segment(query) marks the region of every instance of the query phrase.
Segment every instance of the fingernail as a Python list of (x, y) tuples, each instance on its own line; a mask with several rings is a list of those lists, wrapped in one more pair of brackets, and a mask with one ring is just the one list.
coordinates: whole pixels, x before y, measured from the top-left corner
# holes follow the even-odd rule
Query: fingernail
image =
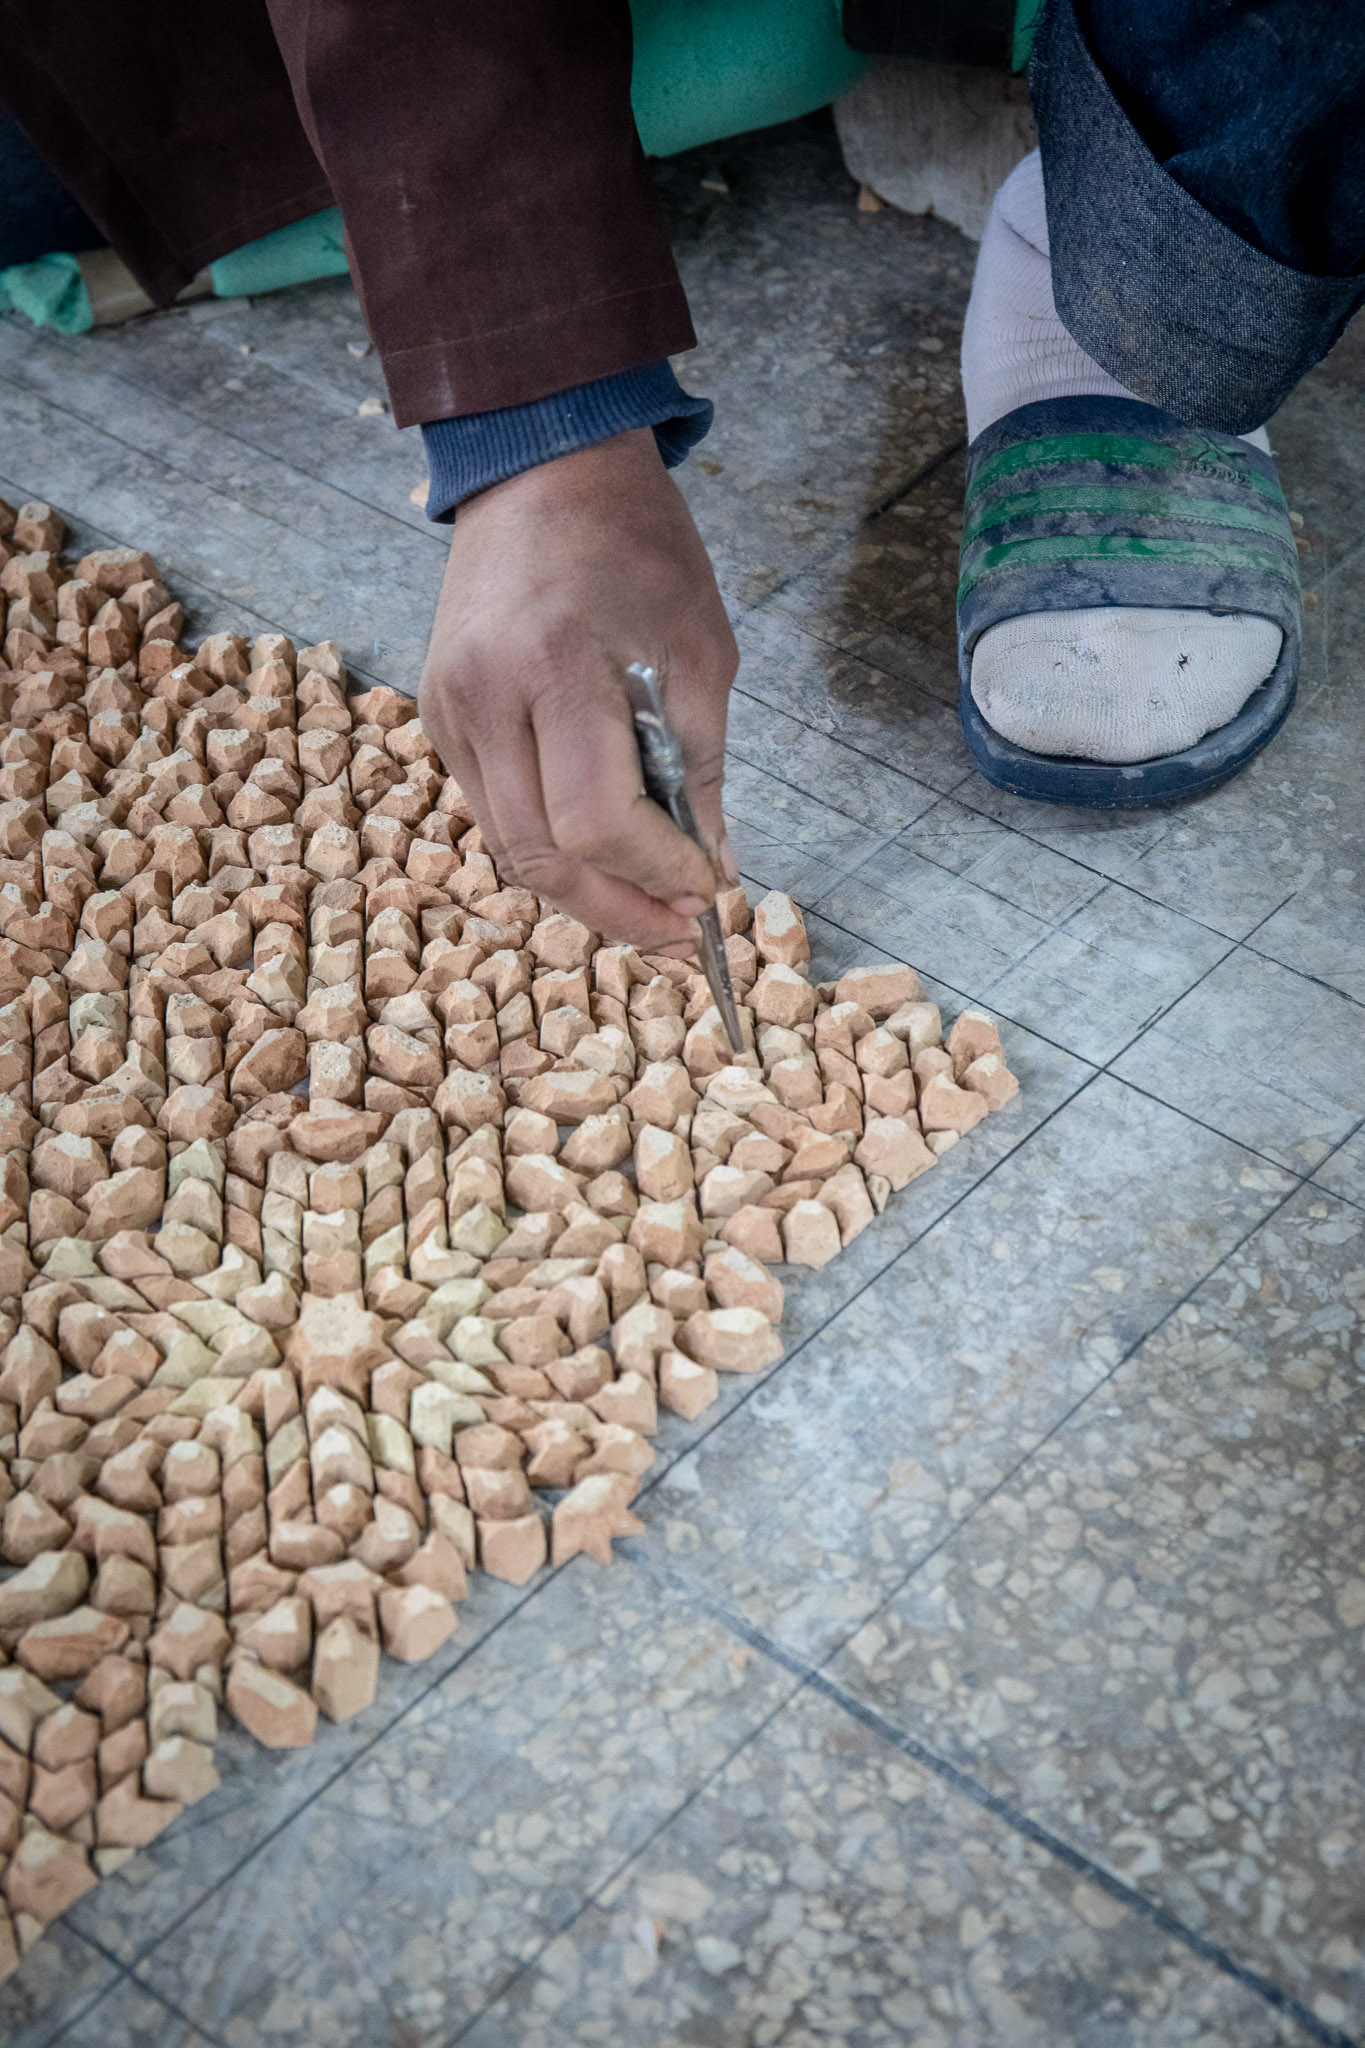
[(678, 915), (691, 918), (699, 917), (710, 907), (704, 898), (693, 896), (686, 896), (672, 900), (669, 907)]
[(723, 870), (731, 886), (739, 884), (740, 873), (736, 857), (727, 833), (722, 835), (720, 847), (720, 856)]

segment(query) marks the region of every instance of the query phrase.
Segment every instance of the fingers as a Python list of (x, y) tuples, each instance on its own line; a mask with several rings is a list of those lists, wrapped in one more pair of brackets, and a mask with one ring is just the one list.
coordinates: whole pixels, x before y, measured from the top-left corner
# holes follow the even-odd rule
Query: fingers
[(444, 766), (460, 785), (473, 810), (486, 847), (504, 879), (509, 883), (517, 881), (495, 828), (476, 753), (465, 743), (461, 722), (452, 713), (453, 693), (449, 686), (442, 686), (429, 672), (422, 677), (417, 702), (422, 723)]
[[(726, 701), (737, 655), (707, 556), (679, 493), (660, 464), (652, 436), (643, 431), (555, 461), (483, 493), (461, 509), (418, 700), (424, 725), (447, 768), (462, 784), (498, 868), (604, 934), (654, 950), (691, 951), (697, 943), (696, 916), (714, 897), (717, 871), (734, 875), (720, 809)], [(621, 675), (627, 662), (657, 650), (670, 718), (682, 744), (692, 804), (708, 849), (703, 852), (642, 794), (639, 759)]]
[(588, 702), (556, 693), (537, 702), (533, 715), (546, 816), (556, 845), (573, 859), (608, 876), (630, 881), (644, 894), (693, 914), (712, 899), (715, 885), (708, 858), (642, 790), (639, 754), (624, 692), (615, 677), (603, 676)]
[[(503, 864), (520, 882), (606, 936), (652, 950), (679, 943), (690, 950), (698, 938), (695, 915), (702, 902), (680, 895), (681, 910), (674, 909), (641, 886), (639, 865), (615, 874), (587, 857), (556, 829), (544, 796), (544, 782), (555, 756), (526, 725), (503, 729), (494, 744), (484, 747), (479, 765), (484, 796), (485, 838), (502, 849)], [(593, 800), (591, 726), (582, 720), (583, 776), (589, 787), (581, 817), (590, 822), (596, 807)], [(596, 786), (603, 807), (621, 799), (618, 782)], [(676, 831), (655, 807), (638, 800), (670, 832)], [(700, 860), (699, 851), (677, 835), (683, 847)], [(636, 801), (633, 790), (625, 801), (632, 807)]]
[[(495, 730), (460, 711), (456, 691), (433, 678), (424, 681), (419, 709), (443, 761), (460, 782), (478, 819), (485, 842), (505, 879), (518, 881), (610, 939), (688, 957), (697, 944), (696, 916), (715, 896), (715, 875), (706, 856), (641, 789), (639, 759), (624, 693), (608, 678), (589, 693), (556, 689), (537, 700), (528, 724), (511, 704)], [(713, 844), (721, 835), (718, 764), (724, 747), (708, 740), (699, 786)]]
[[(728, 848), (722, 809), (726, 725), (729, 693), (738, 664), (738, 649), (722, 613), (723, 635), (712, 632), (704, 649), (687, 650), (667, 663), (661, 675), (666, 715), (681, 744), (687, 771), (687, 787), (693, 810), (707, 847), (722, 855)], [(737, 868), (733, 876), (726, 867), (727, 880), (737, 879)]]

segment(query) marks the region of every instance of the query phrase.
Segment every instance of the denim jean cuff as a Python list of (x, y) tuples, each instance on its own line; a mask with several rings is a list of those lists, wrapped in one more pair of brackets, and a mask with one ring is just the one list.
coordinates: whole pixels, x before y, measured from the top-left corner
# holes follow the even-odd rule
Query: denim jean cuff
[(1248, 242), (1195, 199), (1157, 161), (1121, 107), (1083, 37), (1072, 0), (1052, 0), (1030, 71), (1030, 87), (1040, 138), (1055, 300), (1059, 316), (1075, 340), (1103, 369), (1145, 400), (1193, 426), (1243, 435), (1263, 423), (1332, 346), (1365, 296), (1365, 278), (1316, 275), (1287, 267)]

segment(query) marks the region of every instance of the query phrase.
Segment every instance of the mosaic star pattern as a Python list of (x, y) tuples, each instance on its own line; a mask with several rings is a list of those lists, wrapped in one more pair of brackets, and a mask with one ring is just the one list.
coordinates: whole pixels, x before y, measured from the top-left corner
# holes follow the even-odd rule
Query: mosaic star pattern
[(475, 1570), (515, 1582), (644, 1527), (632, 1512), (661, 1408), (692, 1420), (718, 1398), (720, 1373), (759, 1373), (781, 1357), (779, 1264), (824, 1265), (901, 1189), (1017, 1091), (990, 1018), (966, 1010), (948, 1032), (907, 965), (876, 963), (815, 986), (801, 914), (785, 895), (719, 899), (749, 1049), (735, 1062), (697, 967), (611, 945), (497, 875), (461, 789), (443, 770), (406, 698), (385, 688), (350, 694), (338, 647), (219, 633), (186, 651), (183, 614), (146, 553), (119, 547), (65, 560), (60, 517), (40, 503), (0, 508), (0, 1547), (0, 1975), (64, 1909), (217, 1784), (213, 1742), (224, 1711), (271, 1747), (301, 1746), (374, 1700), (382, 1655), (420, 1661), (447, 1641)]

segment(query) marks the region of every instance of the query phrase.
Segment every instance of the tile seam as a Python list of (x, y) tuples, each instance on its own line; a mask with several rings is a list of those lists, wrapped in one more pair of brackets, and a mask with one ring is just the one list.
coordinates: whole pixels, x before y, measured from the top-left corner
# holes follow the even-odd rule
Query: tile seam
[[(199, 418), (182, 403), (117, 370), (104, 365), (104, 373), (112, 381), (135, 393), (147, 403), (161, 406), (203, 434), (222, 440), (293, 477), (301, 478), (335, 494), (346, 503), (374, 513), (397, 531), (413, 535), (439, 548), (442, 536), (429, 533), (391, 510), (280, 457), (229, 428)], [(17, 376), (13, 366), (0, 368), (0, 380), (59, 414), (65, 414), (129, 451), (193, 481), (192, 474), (167, 458), (111, 432), (105, 424), (48, 395), (41, 389)], [(228, 497), (222, 487), (206, 483), (215, 496)], [(298, 527), (286, 527), (287, 531), (300, 532)]]
[[(686, 1592), (692, 1603), (753, 1648), (803, 1680), (798, 1690), (815, 1692), (1003, 1824), (1073, 1870), (1294, 2021), (1315, 2040), (1334, 2048), (1361, 2048), (1358, 2039), (1323, 2022), (1299, 2000), (1263, 1974), (1186, 1925), (1177, 1916), (1050, 1829), (1035, 1820), (960, 1767), (842, 1687), (823, 1671), (715, 1600)], [(654, 1560), (631, 1558), (632, 1564), (677, 1592), (684, 1589), (681, 1581)]]

